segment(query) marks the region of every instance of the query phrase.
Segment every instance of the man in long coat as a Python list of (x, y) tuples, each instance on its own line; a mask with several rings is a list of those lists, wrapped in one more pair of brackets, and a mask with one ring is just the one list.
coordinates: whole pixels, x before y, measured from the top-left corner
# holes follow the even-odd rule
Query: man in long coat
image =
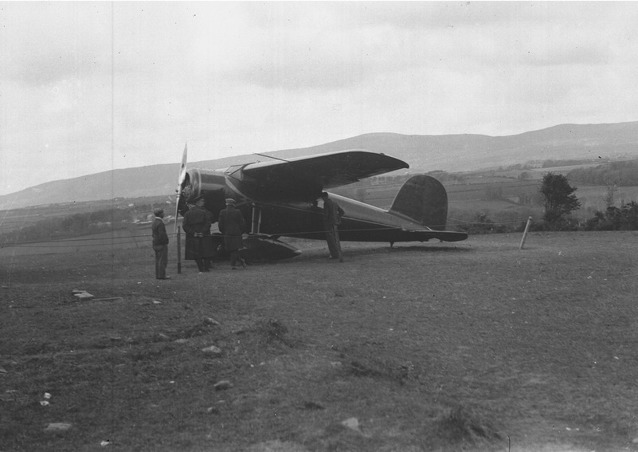
[(242, 248), (242, 234), (245, 230), (246, 225), (244, 217), (236, 207), (235, 199), (229, 198), (226, 201), (226, 208), (220, 211), (218, 226), (220, 231), (224, 237), (224, 248), (230, 255), (231, 267), (235, 270), (238, 264), (244, 266), (244, 263), (240, 256), (239, 250)]
[(165, 225), (163, 221), (164, 213), (163, 209), (158, 208), (154, 210), (154, 217), (151, 228), (152, 230), (152, 246), (155, 252), (155, 273), (156, 279), (166, 280), (171, 278), (166, 276), (166, 272), (168, 253), (168, 247), (169, 239), (167, 234)]
[(327, 192), (322, 192), (321, 197), (323, 200), (323, 220), (326, 238), (330, 253), (330, 259), (339, 259), (340, 262), (343, 262), (339, 236), (338, 226), (341, 222), (341, 218), (344, 214), (344, 210), (334, 201), (330, 199)]
[(212, 220), (212, 214), (204, 208), (205, 201), (203, 197), (201, 196), (195, 199), (195, 205), (188, 210), (184, 215), (183, 223), (182, 227), (186, 233), (185, 256), (185, 260), (195, 260), (197, 264), (199, 272), (208, 272), (210, 269), (210, 261), (213, 257), (214, 252), (212, 239), (210, 231)]

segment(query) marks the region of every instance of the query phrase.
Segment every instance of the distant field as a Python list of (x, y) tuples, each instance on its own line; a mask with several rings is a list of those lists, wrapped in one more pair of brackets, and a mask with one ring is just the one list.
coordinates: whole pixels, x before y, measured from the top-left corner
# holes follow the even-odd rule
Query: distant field
[[(525, 223), (530, 216), (536, 221), (541, 221), (543, 214), (543, 200), (539, 193), (540, 179), (548, 172), (567, 172), (577, 167), (558, 167), (526, 170), (495, 170), (447, 175), (451, 179), (443, 181), (448, 194), (449, 212), (447, 228), (452, 229), (461, 229), (476, 222), (478, 218), (487, 218), (492, 223), (506, 227), (511, 230)], [(137, 243), (135, 221), (146, 220), (153, 206), (163, 206), (169, 213), (175, 210), (165, 195), (147, 198), (122, 199), (93, 202), (38, 206), (21, 209), (0, 211), (0, 243), (21, 241), (16, 239), (3, 240), (2, 234), (8, 234), (21, 228), (39, 223), (43, 229), (51, 228), (52, 220), (70, 216), (113, 209), (124, 221), (116, 224), (121, 229), (111, 237), (107, 232), (98, 241), (88, 236), (81, 239), (71, 239), (67, 245), (77, 244), (76, 248), (109, 242), (114, 246), (129, 244), (133, 246)], [(403, 182), (397, 181), (374, 185), (368, 181), (334, 189), (338, 193), (386, 209), (390, 207)], [(575, 193), (583, 207), (572, 214), (582, 222), (593, 217), (595, 210), (605, 211), (609, 187), (605, 186), (592, 186), (573, 184), (577, 189)], [(615, 206), (638, 200), (638, 186), (619, 186), (614, 194)], [(29, 247), (36, 253), (46, 248), (53, 253), (60, 246), (54, 243), (25, 244), (24, 254)], [(454, 177), (462, 177), (461, 181), (455, 180)], [(0, 247), (0, 255), (4, 254)], [(588, 165), (578, 165), (582, 168)]]
[(144, 217), (150, 213), (149, 205), (166, 205), (166, 196), (155, 196), (153, 197), (120, 199), (72, 203), (64, 203), (32, 206), (18, 209), (0, 210), (0, 232), (5, 233), (41, 222), (45, 222), (55, 219), (77, 214), (101, 211), (110, 209), (127, 210), (131, 213), (131, 220), (138, 216)]
[[(518, 179), (514, 176), (524, 171), (494, 171), (480, 175), (466, 176), (466, 182), (444, 182), (448, 196), (450, 218), (448, 224), (458, 226), (480, 214), (487, 213), (489, 218), (496, 223), (515, 224), (526, 221), (529, 216), (533, 216), (535, 220), (540, 221), (543, 214), (542, 198), (539, 193), (542, 176), (548, 172), (557, 169), (529, 170), (530, 179)], [(581, 202), (582, 208), (573, 214), (582, 221), (592, 217), (595, 210), (604, 211), (606, 207), (605, 198), (608, 192), (608, 186), (592, 186), (573, 184), (577, 189), (575, 193)], [(345, 194), (379, 207), (388, 209), (402, 184), (391, 184), (383, 186), (374, 186), (349, 190), (343, 189)], [(638, 201), (638, 186), (622, 186), (617, 188), (614, 197), (616, 206), (633, 201)]]
[[(458, 243), (407, 244), (393, 248), (376, 244), (344, 244), (346, 263), (329, 262), (324, 242), (294, 241), (305, 252), (296, 259), (234, 271), (222, 262), (209, 274), (199, 275), (191, 262), (176, 276), (174, 246), (170, 255), (171, 282), (154, 280), (152, 252), (147, 243), (122, 249), (105, 242), (103, 249), (69, 248), (67, 253), (30, 255), (10, 254), (0, 258), (0, 449), (10, 451), (88, 451), (92, 450), (189, 451), (599, 451), (638, 450), (638, 393), (635, 382), (638, 366), (635, 344), (638, 339), (637, 269), (638, 233), (531, 233), (524, 250), (519, 250), (520, 234), (475, 236)], [(70, 291), (83, 288), (102, 300), (78, 301)], [(56, 422), (69, 424), (66, 430), (50, 431)]]
[(24, 243), (17, 246), (8, 246), (0, 247), (0, 257), (19, 255), (65, 254), (72, 252), (92, 252), (108, 250), (118, 250), (122, 249), (146, 247), (148, 245), (150, 234), (150, 226), (147, 225), (143, 226), (114, 230), (110, 232), (95, 234), (60, 240), (43, 241)]
[[(580, 185), (575, 193), (585, 207), (592, 207), (603, 211), (606, 207), (604, 199), (608, 192), (608, 187)], [(617, 188), (617, 190), (614, 194), (615, 203), (618, 207), (623, 203), (628, 203), (632, 201), (638, 202), (638, 187), (634, 186), (622, 186)]]

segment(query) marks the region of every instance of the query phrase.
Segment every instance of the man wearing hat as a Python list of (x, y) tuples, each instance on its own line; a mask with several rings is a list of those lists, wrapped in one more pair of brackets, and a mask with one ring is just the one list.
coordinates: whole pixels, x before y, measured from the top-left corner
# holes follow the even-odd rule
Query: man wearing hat
[(183, 223), (182, 227), (186, 233), (185, 256), (185, 260), (195, 260), (197, 264), (199, 273), (210, 271), (210, 261), (213, 256), (213, 244), (210, 229), (212, 222), (212, 214), (204, 208), (205, 201), (202, 195), (193, 200), (195, 204), (184, 215)]
[(168, 246), (169, 240), (163, 220), (164, 212), (162, 208), (154, 209), (154, 217), (151, 228), (152, 228), (152, 245), (155, 252), (155, 271), (156, 279), (165, 280), (171, 278), (166, 276), (166, 272), (168, 253)]
[(237, 209), (235, 200), (231, 198), (225, 199), (226, 208), (221, 210), (219, 215), (218, 226), (220, 231), (224, 236), (224, 244), (225, 250), (230, 254), (231, 268), (236, 269), (238, 264), (245, 266), (240, 256), (239, 251), (242, 246), (242, 234), (245, 230), (246, 222), (241, 212)]

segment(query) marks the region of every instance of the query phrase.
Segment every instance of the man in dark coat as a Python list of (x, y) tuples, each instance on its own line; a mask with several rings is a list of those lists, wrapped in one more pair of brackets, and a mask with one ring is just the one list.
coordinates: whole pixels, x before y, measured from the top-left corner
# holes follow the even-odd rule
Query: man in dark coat
[(328, 192), (322, 192), (321, 197), (323, 200), (323, 220), (326, 238), (330, 253), (330, 259), (339, 259), (340, 262), (343, 262), (339, 236), (338, 226), (341, 222), (341, 218), (345, 213), (341, 207), (336, 202), (329, 198)]
[(163, 209), (154, 209), (154, 217), (152, 224), (152, 245), (155, 252), (155, 271), (156, 279), (165, 280), (171, 278), (166, 276), (166, 272), (168, 253), (168, 246), (169, 240), (163, 220), (164, 214)]
[(235, 270), (238, 264), (246, 267), (240, 256), (239, 251), (242, 247), (242, 234), (245, 230), (245, 220), (242, 214), (236, 207), (235, 199), (229, 198), (226, 201), (226, 208), (220, 211), (218, 226), (220, 231), (224, 236), (224, 248), (230, 255), (231, 267)]
[(210, 261), (213, 257), (213, 244), (210, 229), (212, 221), (212, 214), (204, 208), (205, 201), (203, 197), (201, 196), (195, 199), (195, 204), (185, 213), (182, 227), (186, 233), (185, 256), (185, 260), (195, 260), (197, 264), (199, 272), (208, 272), (210, 269)]

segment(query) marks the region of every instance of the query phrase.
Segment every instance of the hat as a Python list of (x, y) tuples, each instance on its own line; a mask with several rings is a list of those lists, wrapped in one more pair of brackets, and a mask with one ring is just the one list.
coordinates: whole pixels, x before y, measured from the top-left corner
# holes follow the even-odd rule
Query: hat
[(230, 198), (226, 198), (225, 200), (225, 204), (228, 205), (236, 205), (236, 201), (234, 199)]

